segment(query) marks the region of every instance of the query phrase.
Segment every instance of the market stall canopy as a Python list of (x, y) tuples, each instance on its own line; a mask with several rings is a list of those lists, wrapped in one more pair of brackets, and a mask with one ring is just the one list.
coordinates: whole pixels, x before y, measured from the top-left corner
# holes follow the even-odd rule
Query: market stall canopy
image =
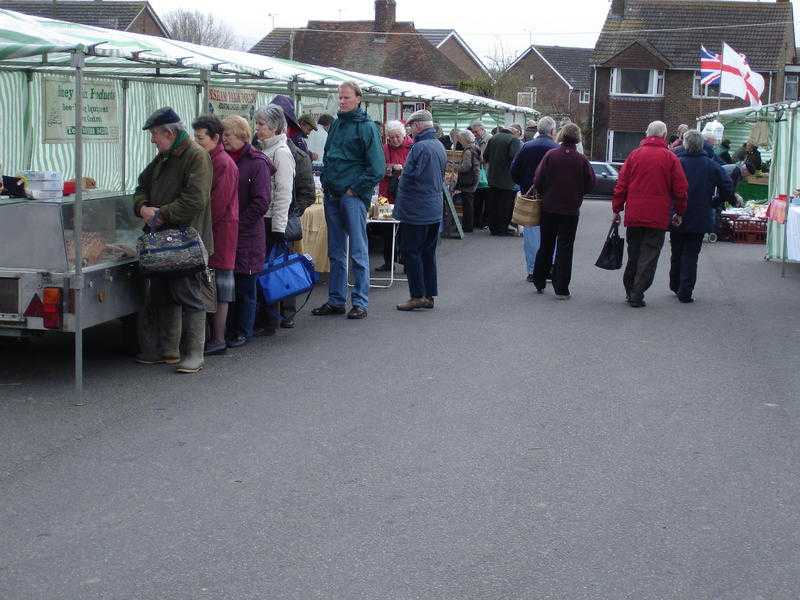
[(293, 82), (300, 87), (333, 87), (346, 80), (355, 80), (364, 92), (382, 96), (424, 100), (434, 103), (466, 105), (500, 111), (534, 114), (534, 110), (456, 91), (333, 68), (324, 67), (232, 50), (207, 47), (180, 41), (53, 20), (0, 9), (0, 66), (7, 68), (50, 70), (71, 70), (71, 55), (76, 51), (86, 53), (86, 70), (99, 75), (121, 77), (151, 76), (156, 68), (158, 77), (169, 78), (199, 77), (205, 71), (210, 79), (218, 83), (235, 83), (258, 87), (286, 87), (286, 83)]

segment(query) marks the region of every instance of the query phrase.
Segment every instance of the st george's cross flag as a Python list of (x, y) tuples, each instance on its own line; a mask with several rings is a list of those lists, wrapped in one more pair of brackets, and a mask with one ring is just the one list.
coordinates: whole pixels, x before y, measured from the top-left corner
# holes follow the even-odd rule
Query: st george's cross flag
[(751, 107), (761, 106), (761, 96), (764, 90), (765, 84), (764, 78), (759, 74), (751, 70), (745, 55), (737, 52), (727, 44), (723, 42), (723, 47), (720, 82), (720, 94), (726, 93), (743, 99), (749, 103)]

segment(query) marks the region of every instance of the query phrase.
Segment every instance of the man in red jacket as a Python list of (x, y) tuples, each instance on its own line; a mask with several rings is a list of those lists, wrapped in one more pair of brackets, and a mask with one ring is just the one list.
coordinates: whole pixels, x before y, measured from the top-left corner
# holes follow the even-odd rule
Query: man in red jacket
[(628, 260), (623, 278), (628, 304), (633, 307), (645, 307), (644, 294), (652, 284), (666, 232), (672, 223), (679, 226), (687, 206), (688, 183), (678, 158), (669, 149), (666, 142), (667, 128), (662, 121), (654, 121), (648, 126), (645, 138), (637, 149), (631, 152), (623, 165), (613, 194), (612, 207), (615, 223), (620, 221), (620, 212), (625, 211), (626, 238), (628, 246)]

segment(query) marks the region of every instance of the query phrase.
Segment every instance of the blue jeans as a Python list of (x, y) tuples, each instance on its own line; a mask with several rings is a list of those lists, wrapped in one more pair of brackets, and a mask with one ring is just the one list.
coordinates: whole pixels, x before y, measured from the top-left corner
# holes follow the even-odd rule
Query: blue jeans
[(344, 307), (347, 303), (347, 246), (349, 237), (349, 249), (354, 275), (354, 286), (352, 290), (352, 305), (366, 310), (368, 306), (369, 276), (369, 258), (366, 228), (367, 208), (360, 198), (346, 194), (339, 196), (326, 192), (324, 204), (325, 215), (328, 230), (328, 253), (330, 261), (329, 294), (328, 302), (332, 305)]
[(230, 337), (244, 336), (249, 339), (253, 337), (257, 303), (257, 280), (258, 274), (248, 274), (234, 273), (235, 285), (235, 301), (231, 309), (229, 331)]
[(532, 275), (534, 268), (535, 259), (539, 248), (541, 239), (540, 226), (527, 226), (523, 228), (523, 246), (526, 263), (527, 273)]

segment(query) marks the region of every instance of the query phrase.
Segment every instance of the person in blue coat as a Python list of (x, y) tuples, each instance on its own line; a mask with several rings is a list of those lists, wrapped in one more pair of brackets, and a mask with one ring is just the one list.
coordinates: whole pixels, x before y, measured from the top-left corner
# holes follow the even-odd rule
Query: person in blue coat
[[(533, 185), (534, 174), (545, 154), (551, 150), (560, 147), (554, 140), (556, 127), (555, 119), (544, 115), (537, 123), (537, 137), (525, 143), (515, 157), (511, 165), (511, 177), (523, 193), (527, 193)], [(527, 281), (533, 284), (533, 273), (535, 260), (540, 244), (541, 239), (540, 226), (523, 226), (523, 251), (525, 256), (527, 271)]]
[[(670, 230), (671, 258), (671, 265), (669, 277), (669, 287), (683, 303), (693, 303), (693, 292), (697, 277), (697, 263), (704, 235), (714, 230), (715, 205), (733, 200), (734, 190), (731, 178), (717, 162), (708, 156), (703, 147), (704, 141), (702, 135), (697, 130), (689, 130), (683, 138), (684, 151), (678, 155), (689, 185), (687, 207), (681, 222)], [(720, 193), (715, 198), (715, 189)]]
[(420, 308), (433, 309), (434, 299), (438, 294), (436, 260), (436, 250), (443, 206), (444, 178), (448, 155), (438, 139), (434, 128), (432, 114), (426, 110), (419, 110), (412, 114), (406, 122), (415, 140), (400, 177), (393, 215), (399, 222), (401, 245), (410, 292), (410, 299), (396, 308), (402, 311), (410, 311)]

